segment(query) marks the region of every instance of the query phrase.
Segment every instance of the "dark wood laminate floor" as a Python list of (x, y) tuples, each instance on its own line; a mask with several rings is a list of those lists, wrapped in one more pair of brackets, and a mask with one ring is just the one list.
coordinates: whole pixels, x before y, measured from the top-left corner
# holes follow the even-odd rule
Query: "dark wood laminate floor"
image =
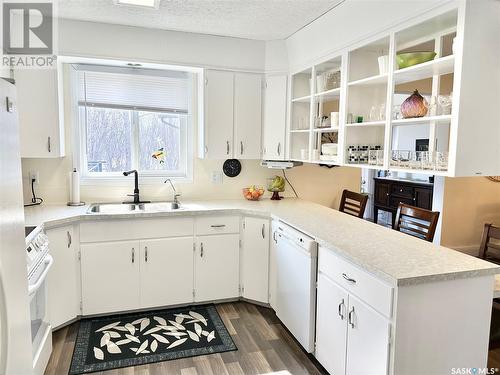
[[(278, 320), (272, 310), (243, 302), (237, 302), (217, 305), (217, 309), (235, 343), (238, 347), (238, 351), (188, 358), (95, 373), (109, 375), (253, 375), (284, 371), (288, 371), (293, 375), (323, 375), (327, 374), (323, 369), (318, 368), (302, 350)], [(67, 375), (70, 365), (79, 324), (75, 323), (55, 332), (53, 336), (53, 352), (44, 375)]]
[(491, 350), (490, 350), (488, 354), (488, 368), (496, 368), (500, 369), (500, 348), (496, 348)]

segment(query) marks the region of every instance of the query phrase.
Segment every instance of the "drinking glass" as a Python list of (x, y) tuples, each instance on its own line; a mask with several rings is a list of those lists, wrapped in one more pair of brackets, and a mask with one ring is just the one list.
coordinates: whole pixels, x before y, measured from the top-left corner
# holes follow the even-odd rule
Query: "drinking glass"
[(448, 152), (436, 152), (435, 159), (435, 169), (438, 171), (446, 171), (448, 168)]
[(379, 120), (379, 111), (378, 111), (376, 106), (374, 105), (373, 105), (370, 110), (369, 115), (369, 121), (375, 121)]
[(430, 99), (428, 106), (428, 110), (429, 116), (434, 116), (438, 114), (438, 100), (437, 96), (431, 96)]
[(384, 151), (382, 150), (376, 150), (377, 156), (377, 165), (382, 166), (384, 165)]
[(379, 113), (378, 118), (380, 121), (384, 121), (385, 119), (385, 114), (386, 108), (385, 103), (381, 103), (379, 107)]
[(441, 115), (450, 115), (452, 110), (452, 96), (450, 95), (440, 95), (439, 97), (438, 95), (438, 100), (440, 112)]
[(409, 167), (410, 160), (410, 156), (411, 152), (406, 150), (401, 150), (403, 151), (399, 151), (399, 165), (406, 168)]
[(399, 150), (393, 150), (391, 153), (391, 160), (390, 162), (391, 166), (400, 166)]
[(422, 169), (427, 170), (434, 169), (434, 167), (432, 161), (432, 154), (428, 151), (421, 151), (421, 154), (420, 154)]
[(397, 120), (402, 118), (401, 109), (401, 105), (394, 105), (393, 108), (393, 120)]
[(412, 169), (422, 169), (421, 158), (420, 152), (418, 152), (412, 151), (411, 153), (410, 151), (409, 167)]
[(369, 150), (368, 157), (368, 164), (371, 165), (377, 165), (378, 155), (378, 150)]

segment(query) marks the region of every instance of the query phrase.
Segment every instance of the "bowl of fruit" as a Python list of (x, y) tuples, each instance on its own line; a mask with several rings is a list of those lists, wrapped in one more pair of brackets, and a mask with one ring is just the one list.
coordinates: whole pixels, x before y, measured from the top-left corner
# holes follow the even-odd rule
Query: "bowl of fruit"
[(248, 200), (256, 201), (260, 199), (260, 197), (264, 194), (265, 190), (261, 187), (258, 187), (254, 185), (247, 188), (242, 189), (244, 197)]

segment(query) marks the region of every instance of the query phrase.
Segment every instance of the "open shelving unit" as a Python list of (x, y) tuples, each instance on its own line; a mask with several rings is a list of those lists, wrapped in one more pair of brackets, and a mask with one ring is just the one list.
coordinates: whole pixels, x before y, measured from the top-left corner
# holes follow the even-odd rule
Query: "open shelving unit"
[[(343, 165), (363, 168), (391, 170), (440, 175), (448, 175), (444, 163), (450, 150), (451, 130), (457, 118), (457, 110), (451, 107), (451, 96), (454, 90), (456, 56), (453, 52), (453, 40), (457, 34), (458, 10), (453, 8), (427, 20), (393, 32), (362, 45), (357, 46), (323, 62), (291, 75), (291, 112), (289, 130), (289, 155), (291, 159), (313, 163)], [(403, 101), (412, 94), (415, 89), (428, 101), (428, 112), (423, 118), (402, 118), (399, 108)], [(433, 51), (437, 54), (433, 60), (400, 69), (395, 58), (397, 54), (418, 51)], [(336, 143), (337, 155), (330, 160), (323, 160), (326, 156), (320, 154), (323, 143)], [(400, 151), (410, 152), (413, 158), (425, 158), (425, 163), (418, 160), (410, 164), (401, 156), (397, 156)], [(429, 163), (436, 163), (438, 156), (440, 161), (434, 169)], [(338, 115), (338, 121), (332, 121)]]
[[(315, 163), (339, 165), (340, 161), (338, 155), (332, 156), (331, 160), (319, 160), (322, 143), (333, 143), (338, 145), (343, 91), (342, 56), (337, 56), (313, 67), (296, 73), (291, 76), (291, 109), (289, 139), (289, 156), (291, 160)], [(332, 123), (332, 112), (336, 113), (336, 122)]]

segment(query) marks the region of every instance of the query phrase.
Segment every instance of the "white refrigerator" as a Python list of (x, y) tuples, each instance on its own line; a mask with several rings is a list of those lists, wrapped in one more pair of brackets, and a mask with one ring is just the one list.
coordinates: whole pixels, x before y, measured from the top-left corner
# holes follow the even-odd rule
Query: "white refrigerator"
[(16, 109), (16, 92), (14, 84), (0, 77), (0, 375), (31, 375), (33, 371), (30, 315), (28, 293), (27, 268), (25, 246), (21, 163), (20, 154), (18, 120)]

